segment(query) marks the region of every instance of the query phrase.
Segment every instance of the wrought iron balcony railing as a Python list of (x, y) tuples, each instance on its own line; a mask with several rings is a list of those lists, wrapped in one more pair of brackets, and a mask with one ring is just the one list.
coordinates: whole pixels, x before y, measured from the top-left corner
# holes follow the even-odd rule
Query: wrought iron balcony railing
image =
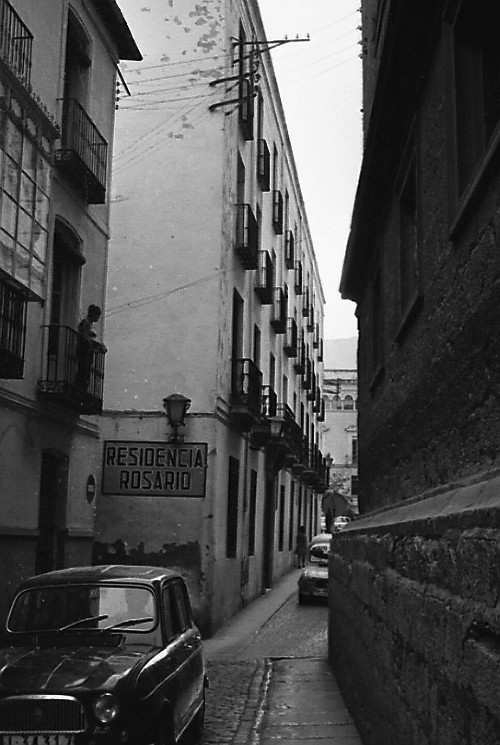
[(33, 35), (7, 0), (0, 0), (0, 58), (26, 88), (30, 85), (31, 76)]
[(271, 304), (273, 301), (274, 275), (274, 265), (270, 253), (261, 249), (258, 253), (258, 266), (256, 283), (254, 289), (262, 304)]
[(249, 204), (237, 204), (236, 225), (236, 233), (235, 250), (239, 257), (242, 264), (245, 269), (254, 269), (258, 268), (258, 231), (256, 218)]
[(38, 383), (39, 394), (46, 399), (83, 414), (100, 414), (102, 410), (103, 394), (105, 349), (102, 345), (87, 339), (72, 328), (64, 325), (52, 324), (43, 327), (45, 357), (44, 364), (43, 377)]
[(105, 202), (108, 152), (108, 145), (94, 123), (76, 99), (65, 99), (63, 109), (63, 119), (61, 147), (55, 153), (56, 162), (59, 168), (71, 182), (75, 188), (89, 204), (101, 204)]
[(268, 192), (270, 189), (270, 153), (269, 148), (265, 139), (258, 139), (257, 164), (257, 180), (263, 192)]
[(251, 428), (252, 424), (260, 421), (262, 408), (262, 373), (251, 358), (239, 358), (233, 360), (232, 371), (231, 414), (236, 426), (243, 431), (247, 431)]

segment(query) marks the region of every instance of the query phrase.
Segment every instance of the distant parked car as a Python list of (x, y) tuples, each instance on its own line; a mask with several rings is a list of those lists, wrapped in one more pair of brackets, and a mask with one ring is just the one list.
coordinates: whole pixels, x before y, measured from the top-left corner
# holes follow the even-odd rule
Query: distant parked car
[(302, 604), (314, 598), (328, 598), (328, 560), (332, 535), (329, 533), (322, 533), (315, 536), (309, 544), (307, 562), (298, 580), (298, 603)]
[(204, 724), (206, 675), (201, 636), (193, 621), (187, 587), (178, 572), (158, 567), (114, 565), (66, 569), (39, 575), (25, 581), (18, 588), (8, 615), (4, 632), (4, 647), (0, 649), (0, 742), (4, 745), (124, 745), (171, 745), (178, 742), (183, 733), (189, 731), (193, 742), (201, 737)]
[(351, 518), (347, 516), (343, 515), (339, 516), (334, 519), (334, 532), (339, 531), (343, 529), (351, 522)]

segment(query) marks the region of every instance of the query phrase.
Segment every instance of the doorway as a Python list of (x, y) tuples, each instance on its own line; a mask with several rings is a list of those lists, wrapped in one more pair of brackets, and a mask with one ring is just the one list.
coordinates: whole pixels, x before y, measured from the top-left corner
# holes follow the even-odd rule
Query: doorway
[(69, 460), (66, 455), (52, 451), (44, 451), (42, 455), (40, 483), (38, 527), (39, 531), (39, 538), (37, 546), (35, 570), (37, 574), (65, 567), (66, 519), (68, 473)]
[(275, 479), (269, 476), (266, 477), (265, 496), (263, 534), (263, 564), (262, 568), (263, 572), (262, 580), (263, 590), (273, 587), (274, 544), (275, 520), (276, 497), (275, 495)]

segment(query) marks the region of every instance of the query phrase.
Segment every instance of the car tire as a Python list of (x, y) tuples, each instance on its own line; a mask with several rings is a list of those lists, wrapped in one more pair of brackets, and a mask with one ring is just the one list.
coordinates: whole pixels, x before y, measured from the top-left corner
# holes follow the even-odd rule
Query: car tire
[(205, 693), (203, 693), (203, 701), (201, 706), (190, 725), (187, 732), (187, 745), (196, 745), (202, 739), (205, 726)]

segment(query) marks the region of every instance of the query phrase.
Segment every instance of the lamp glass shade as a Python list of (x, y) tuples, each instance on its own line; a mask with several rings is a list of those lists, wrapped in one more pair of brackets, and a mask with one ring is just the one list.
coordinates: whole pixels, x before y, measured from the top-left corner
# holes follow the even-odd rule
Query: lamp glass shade
[(277, 439), (281, 436), (283, 425), (283, 419), (276, 417), (272, 417), (270, 420), (270, 426), (271, 436)]
[(164, 405), (169, 423), (173, 426), (177, 426), (183, 424), (186, 414), (191, 402), (191, 400), (181, 394), (173, 393), (164, 399)]

